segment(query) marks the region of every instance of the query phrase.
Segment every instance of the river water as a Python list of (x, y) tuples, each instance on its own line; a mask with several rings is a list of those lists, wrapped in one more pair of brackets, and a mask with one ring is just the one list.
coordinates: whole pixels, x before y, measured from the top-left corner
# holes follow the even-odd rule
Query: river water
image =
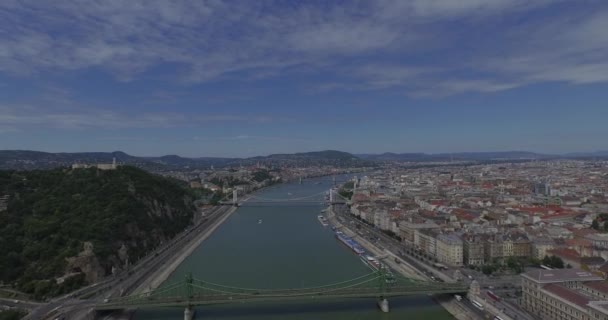
[[(195, 279), (232, 286), (250, 288), (293, 288), (318, 286), (352, 279), (369, 273), (370, 269), (349, 249), (336, 240), (331, 229), (320, 224), (317, 218), (323, 208), (321, 202), (324, 198), (323, 193), (333, 185), (330, 177), (305, 180), (302, 184), (292, 183), (281, 184), (258, 192), (256, 196), (271, 199), (294, 199), (319, 194), (312, 198), (319, 201), (312, 204), (245, 204), (235, 212), (179, 266), (166, 283), (182, 280), (190, 271)], [(234, 320), (251, 319), (258, 320), (279, 319), (283, 320), (302, 319), (359, 319), (363, 320), (388, 319), (453, 319), (450, 314), (426, 296), (390, 299), (391, 313), (382, 313), (377, 309), (375, 299), (358, 299), (316, 302), (292, 302), (229, 304), (197, 307), (195, 319), (213, 319)], [(183, 319), (183, 309), (167, 309), (140, 310), (134, 317), (138, 320)]]

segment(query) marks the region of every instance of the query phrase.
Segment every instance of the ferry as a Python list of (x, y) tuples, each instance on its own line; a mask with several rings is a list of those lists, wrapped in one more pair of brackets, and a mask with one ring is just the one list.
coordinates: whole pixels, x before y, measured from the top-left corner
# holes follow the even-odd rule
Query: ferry
[(321, 224), (325, 227), (329, 226), (328, 225), (327, 220), (324, 216), (320, 215), (318, 215), (318, 219)]
[(371, 256), (367, 255), (362, 255), (360, 258), (362, 262), (373, 270), (379, 270), (381, 266), (380, 262), (378, 260)]
[(356, 241), (355, 241), (349, 237), (344, 234), (343, 232), (339, 231), (338, 230), (335, 234), (337, 239), (339, 240), (352, 250), (357, 254), (360, 255), (366, 252), (365, 251)]

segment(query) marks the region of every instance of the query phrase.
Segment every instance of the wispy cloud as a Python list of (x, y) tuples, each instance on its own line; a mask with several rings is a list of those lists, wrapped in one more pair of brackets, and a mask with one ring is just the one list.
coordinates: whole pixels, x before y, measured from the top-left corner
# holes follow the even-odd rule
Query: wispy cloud
[[(61, 1), (45, 2), (31, 1), (0, 1), (0, 72), (23, 76), (41, 73), (99, 68), (112, 74), (119, 80), (130, 81), (156, 66), (168, 63), (175, 67), (175, 77), (187, 82), (209, 81), (226, 78), (235, 73), (246, 73), (245, 79), (259, 79), (284, 75), (304, 66), (313, 72), (331, 75), (333, 79), (327, 83), (316, 84), (320, 90), (372, 90), (401, 87), (407, 94), (422, 95), (429, 91), (444, 95), (466, 92), (495, 92), (533, 83), (552, 81), (582, 84), (608, 81), (607, 63), (608, 41), (606, 33), (608, 17), (606, 5), (600, 2), (500, 0), (391, 0), (340, 2), (300, 2), (286, 7), (279, 2), (245, 1), (182, 1)], [(523, 19), (546, 8), (554, 14), (535, 19)], [(81, 118), (67, 118), (57, 122), (87, 122)]]
[(237, 141), (253, 140), (262, 141), (273, 141), (296, 142), (309, 142), (312, 140), (305, 138), (298, 137), (278, 136), (269, 136), (257, 135), (242, 134), (234, 136), (197, 136), (193, 137), (193, 140), (204, 141), (230, 140)]
[[(66, 129), (104, 128), (110, 129), (131, 128), (169, 128), (189, 126), (197, 126), (203, 123), (254, 123), (262, 124), (277, 121), (271, 116), (262, 115), (210, 114), (159, 113), (150, 113), (132, 114), (93, 108), (67, 109), (53, 109), (36, 107), (24, 105), (14, 106), (0, 106), (0, 128), (13, 131), (29, 127), (48, 127)], [(286, 121), (282, 117), (279, 121)]]

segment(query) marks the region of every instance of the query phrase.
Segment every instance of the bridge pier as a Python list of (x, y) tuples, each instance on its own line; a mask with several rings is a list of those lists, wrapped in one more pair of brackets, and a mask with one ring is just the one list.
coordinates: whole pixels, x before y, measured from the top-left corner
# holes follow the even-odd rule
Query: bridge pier
[(378, 301), (378, 306), (382, 312), (388, 313), (390, 310), (389, 303), (387, 299), (383, 297), (381, 297)]
[(192, 310), (192, 307), (186, 307), (184, 313), (184, 320), (193, 320), (195, 312), (196, 311)]

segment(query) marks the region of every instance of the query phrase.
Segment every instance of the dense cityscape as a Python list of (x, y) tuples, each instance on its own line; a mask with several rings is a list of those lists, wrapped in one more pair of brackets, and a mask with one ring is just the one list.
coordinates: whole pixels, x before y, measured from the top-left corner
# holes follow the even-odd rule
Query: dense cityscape
[[(256, 206), (256, 194), (285, 185), (318, 185), (326, 181), (325, 199), (320, 201), (330, 206), (319, 216), (320, 228), (331, 226), (332, 232), (375, 270), (385, 270), (391, 278), (397, 274), (439, 284), (462, 284), (464, 289), (457, 289), (451, 294), (438, 294), (434, 299), (457, 319), (474, 319), (492, 317), (503, 319), (603, 319), (607, 318), (608, 269), (608, 201), (606, 197), (608, 164), (606, 160), (574, 159), (428, 162), (378, 161), (355, 167), (317, 166), (324, 158), (320, 157), (314, 162), (295, 168), (290, 162), (267, 164), (260, 160), (253, 165), (199, 168), (168, 166), (164, 170), (152, 169), (151, 174), (169, 179), (166, 183), (177, 183), (195, 202), (189, 219), (200, 232), (192, 235), (193, 226), (187, 227), (185, 235), (170, 233), (156, 240), (141, 238), (142, 243), (112, 242), (109, 247), (119, 247), (118, 255), (105, 257), (99, 250), (100, 242), (75, 242), (85, 248), (75, 257), (67, 257), (68, 265), (46, 274), (55, 278), (53, 286), (44, 285), (48, 280), (35, 280), (29, 284), (22, 282), (32, 276), (19, 276), (16, 288), (6, 277), (2, 301), (6, 309), (31, 310), (36, 318), (46, 313), (46, 317), (90, 317), (95, 308), (89, 307), (95, 300), (74, 301), (73, 290), (102, 298), (101, 305), (129, 294), (149, 290), (141, 283), (152, 282), (161, 285), (176, 265), (168, 266), (166, 262), (181, 256), (182, 262), (221, 222), (208, 225), (209, 217), (224, 220), (239, 206)], [(68, 174), (93, 173), (98, 177), (116, 172), (127, 175), (129, 165), (114, 160), (110, 163), (76, 163), (59, 169)], [(0, 211), (12, 216), (18, 211), (20, 195), (8, 188), (0, 196)], [(271, 205), (302, 206), (306, 203), (289, 196)], [(150, 269), (146, 264), (167, 268), (159, 275), (154, 269), (133, 275), (132, 268)], [(174, 241), (182, 241), (188, 249), (163, 251)], [(90, 308), (87, 313), (72, 306), (79, 303)], [(28, 171), (5, 171), (10, 178)], [(151, 247), (145, 241), (161, 240)], [(122, 285), (123, 281), (130, 281), (129, 289)], [(22, 268), (13, 264), (2, 268)], [(100, 282), (108, 286), (95, 289)], [(59, 306), (51, 311), (46, 305)], [(31, 259), (33, 265), (44, 262)], [(384, 310), (391, 309), (387, 300)], [(161, 251), (168, 256), (159, 259)], [(83, 248), (74, 248), (73, 255)], [(151, 248), (157, 253), (150, 257)]]

